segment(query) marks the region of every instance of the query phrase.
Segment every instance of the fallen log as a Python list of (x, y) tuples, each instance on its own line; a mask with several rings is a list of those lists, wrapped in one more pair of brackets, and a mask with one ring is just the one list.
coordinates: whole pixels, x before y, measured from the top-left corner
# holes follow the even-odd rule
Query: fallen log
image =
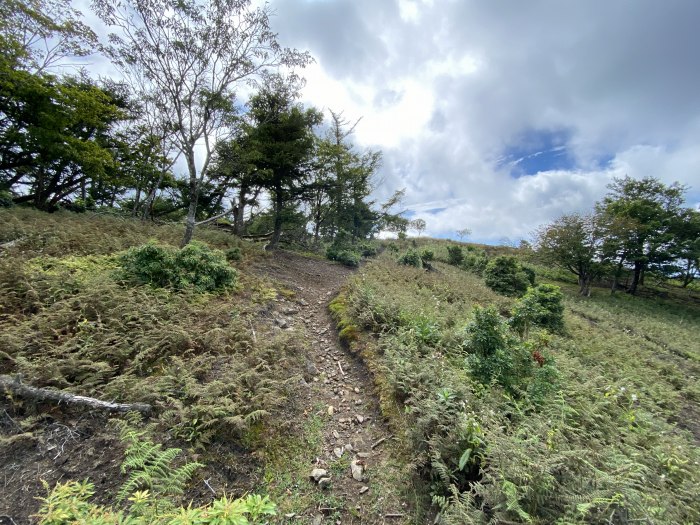
[(151, 405), (140, 403), (131, 403), (133, 404), (108, 402), (99, 399), (77, 395), (57, 390), (33, 387), (22, 383), (19, 376), (0, 375), (0, 390), (30, 400), (51, 402), (57, 404), (62, 404), (85, 407), (97, 410), (101, 410), (113, 413), (124, 413), (134, 411), (138, 412), (144, 415), (149, 415), (152, 410)]

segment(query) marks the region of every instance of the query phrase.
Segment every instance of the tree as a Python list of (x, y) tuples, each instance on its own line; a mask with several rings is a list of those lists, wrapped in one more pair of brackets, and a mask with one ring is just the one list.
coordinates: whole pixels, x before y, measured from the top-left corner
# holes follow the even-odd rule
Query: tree
[(41, 209), (51, 210), (64, 198), (70, 195), (91, 181), (120, 176), (114, 169), (115, 163), (111, 133), (115, 124), (126, 116), (122, 102), (116, 94), (100, 87), (84, 76), (59, 79), (51, 75), (35, 76), (23, 71), (11, 71), (0, 84), (0, 113), (4, 117), (0, 129), (0, 182), (8, 188), (21, 188), (14, 199), (17, 203), (28, 202)]
[(686, 188), (677, 183), (667, 186), (653, 178), (636, 179), (627, 177), (615, 179), (608, 187), (611, 191), (595, 208), (604, 238), (603, 251), (605, 255), (616, 261), (619, 269), (626, 265), (630, 265), (633, 273), (632, 281), (628, 290), (629, 294), (635, 294), (639, 285), (643, 282), (644, 272), (651, 267), (659, 267), (672, 259), (671, 249), (673, 238), (672, 226), (681, 209)]
[(33, 74), (38, 75), (59, 64), (65, 65), (66, 59), (89, 55), (93, 53), (97, 46), (97, 39), (93, 31), (80, 20), (82, 13), (73, 8), (71, 0), (0, 0), (0, 52), (10, 62), (14, 63), (20, 68)]
[(459, 237), (460, 243), (465, 238), (471, 235), (473, 231), (469, 228), (464, 228), (456, 231), (457, 235)]
[(419, 237), (420, 237), (425, 230), (427, 226), (426, 221), (423, 219), (419, 218), (414, 220), (410, 221), (409, 226), (409, 228), (416, 231)]
[(573, 214), (562, 216), (551, 224), (541, 228), (535, 234), (535, 246), (537, 254), (542, 261), (562, 268), (576, 275), (578, 279), (580, 295), (590, 296), (591, 281), (601, 275), (603, 268), (601, 257), (601, 241), (594, 217)]
[(244, 222), (246, 207), (257, 205), (261, 187), (259, 183), (261, 177), (254, 162), (255, 154), (251, 139), (241, 128), (231, 139), (219, 142), (216, 147), (215, 158), (211, 173), (211, 180), (216, 183), (216, 191), (218, 198), (222, 199), (226, 192), (232, 189), (236, 188), (236, 196), (233, 201), (234, 232), (238, 235), (243, 235), (245, 226)]
[(313, 126), (322, 123), (323, 115), (314, 108), (306, 109), (294, 101), (295, 92), (277, 83), (264, 89), (250, 101), (251, 123), (244, 126), (254, 152), (252, 161), (258, 170), (257, 183), (270, 192), (274, 211), (274, 223), (273, 236), (268, 246), (271, 250), (276, 248), (280, 240), (285, 213), (288, 209), (288, 204), (298, 199), (304, 191), (303, 184), (307, 176), (314, 144)]
[[(270, 68), (282, 65), (289, 67), (304, 66), (311, 60), (308, 54), (281, 48), (268, 24), (271, 13), (269, 5), (253, 8), (249, 0), (117, 0), (95, 0), (94, 4), (99, 15), (106, 24), (117, 29), (119, 34), (110, 34), (109, 54), (130, 80), (142, 99), (151, 100), (171, 133), (176, 146), (185, 159), (188, 171), (189, 205), (182, 245), (186, 245), (191, 239), (194, 231), (199, 193), (207, 176), (214, 144), (229, 128), (235, 112), (236, 89), (241, 83), (264, 75)], [(197, 164), (197, 150), (202, 145), (201, 161)]]
[[(349, 139), (360, 120), (351, 123), (343, 117), (342, 113), (330, 110), (331, 118), (330, 128), (325, 138), (318, 141), (315, 204), (312, 208), (318, 219), (322, 221), (329, 236), (336, 241), (341, 237), (349, 236), (351, 241), (361, 238), (366, 238), (375, 229), (378, 218), (377, 213), (371, 210), (370, 203), (366, 201), (372, 190), (372, 178), (381, 163), (381, 152), (369, 150), (362, 153), (356, 151)], [(328, 191), (326, 196), (320, 195), (319, 191)]]
[(674, 264), (670, 265), (669, 272), (680, 279), (683, 288), (687, 287), (700, 273), (700, 212), (690, 209), (684, 209), (678, 214), (671, 227), (673, 235), (673, 243), (671, 248), (674, 258)]

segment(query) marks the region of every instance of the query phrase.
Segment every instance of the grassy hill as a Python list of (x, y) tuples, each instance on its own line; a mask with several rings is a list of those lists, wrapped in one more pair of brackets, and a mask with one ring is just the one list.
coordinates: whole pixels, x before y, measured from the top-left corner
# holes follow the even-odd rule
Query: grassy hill
[[(448, 264), (447, 241), (392, 242), (354, 273), (315, 257), (271, 255), (226, 233), (202, 228), (195, 238), (233, 277), (229, 285), (211, 292), (190, 285), (144, 286), (124, 273), (128, 250), (151, 241), (172, 254), (181, 235), (181, 226), (158, 225), (109, 216), (0, 209), (0, 375), (21, 376), (22, 384), (121, 403), (147, 403), (154, 411), (146, 421), (24, 398), (6, 391), (0, 405), (0, 466), (6, 475), (0, 511), (20, 525), (38, 511), (46, 484), (89, 478), (95, 485), (94, 503), (134, 509), (138, 502), (117, 500), (117, 494), (130, 475), (120, 469), (131, 442), (182, 448), (171, 469), (196, 461), (202, 465), (172, 496), (175, 504), (206, 505), (226, 493), (236, 498), (252, 492), (267, 495), (277, 504), (276, 523), (428, 523), (439, 513), (440, 523), (700, 523), (700, 343), (700, 306), (691, 292), (648, 287), (642, 298), (595, 288), (592, 297), (582, 299), (568, 277), (527, 260), (539, 283), (554, 283), (563, 290), (563, 329), (523, 328), (512, 320), (524, 311), (522, 300), (498, 294), (484, 284), (481, 246), (467, 251), (467, 269)], [(367, 465), (361, 483), (350, 476), (352, 455), (336, 451), (339, 443), (353, 443)], [(433, 252), (429, 271), (396, 262), (409, 250)], [(320, 466), (331, 472), (332, 486), (324, 490), (308, 480), (310, 469)], [(329, 302), (345, 351), (327, 329), (324, 311)], [(349, 274), (340, 295), (332, 295)], [(503, 251), (488, 247), (491, 257)]]

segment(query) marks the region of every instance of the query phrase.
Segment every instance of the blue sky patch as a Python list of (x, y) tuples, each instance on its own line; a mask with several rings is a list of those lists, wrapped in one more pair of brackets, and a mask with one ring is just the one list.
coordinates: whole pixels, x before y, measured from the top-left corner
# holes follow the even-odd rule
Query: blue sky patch
[(529, 130), (519, 136), (517, 140), (506, 148), (498, 162), (498, 166), (509, 168), (511, 176), (517, 178), (528, 175), (533, 175), (539, 172), (555, 170), (567, 170), (576, 168), (576, 164), (568, 146), (571, 133), (565, 130), (550, 131), (546, 130)]

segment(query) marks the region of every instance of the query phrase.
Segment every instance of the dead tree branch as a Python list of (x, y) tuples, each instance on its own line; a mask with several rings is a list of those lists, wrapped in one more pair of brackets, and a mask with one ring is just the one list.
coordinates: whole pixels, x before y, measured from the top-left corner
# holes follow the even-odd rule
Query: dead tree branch
[(33, 387), (22, 383), (19, 377), (14, 377), (7, 375), (0, 375), (0, 390), (7, 392), (20, 397), (33, 400), (51, 402), (57, 404), (63, 404), (83, 407), (115, 413), (123, 413), (133, 411), (139, 412), (145, 415), (150, 415), (152, 408), (149, 404), (137, 403), (130, 404), (122, 403), (113, 403), (90, 397), (82, 396), (56, 390)]

